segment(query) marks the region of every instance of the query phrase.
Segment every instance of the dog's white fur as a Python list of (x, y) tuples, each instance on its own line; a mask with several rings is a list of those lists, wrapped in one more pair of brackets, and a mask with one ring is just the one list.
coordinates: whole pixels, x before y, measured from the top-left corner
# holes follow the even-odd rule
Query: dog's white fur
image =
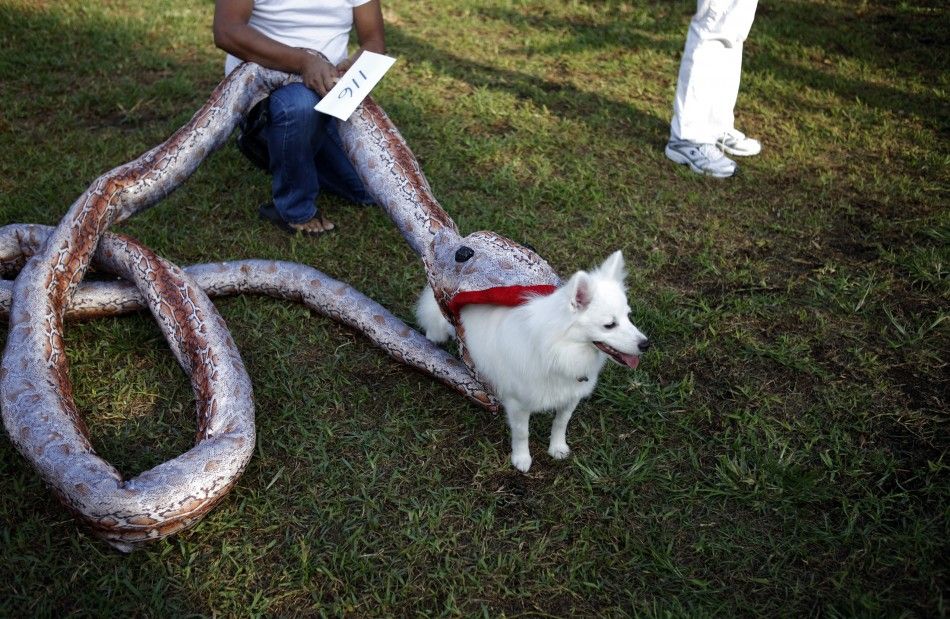
[[(552, 294), (535, 298), (517, 307), (470, 305), (462, 308), (460, 316), (465, 332), (468, 351), (481, 378), (488, 382), (504, 407), (511, 432), (512, 449), (511, 461), (518, 470), (526, 473), (532, 461), (528, 446), (529, 420), (533, 412), (555, 410), (548, 452), (555, 459), (564, 459), (571, 453), (566, 441), (567, 425), (579, 401), (592, 393), (607, 357), (593, 342), (602, 342), (622, 354), (637, 356), (648, 348), (648, 340), (630, 321), (624, 283), (625, 272), (622, 254), (618, 250), (590, 273), (579, 271)], [(455, 335), (454, 330), (442, 314), (430, 288), (425, 287), (416, 306), (417, 321), (431, 341), (442, 342)]]

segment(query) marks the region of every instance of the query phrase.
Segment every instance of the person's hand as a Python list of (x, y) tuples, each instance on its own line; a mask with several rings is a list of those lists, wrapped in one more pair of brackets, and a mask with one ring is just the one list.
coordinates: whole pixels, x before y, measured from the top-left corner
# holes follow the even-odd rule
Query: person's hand
[(303, 83), (316, 92), (322, 97), (333, 87), (337, 80), (337, 70), (323, 55), (313, 50), (306, 49), (306, 57), (301, 74)]
[(357, 53), (343, 60), (343, 61), (336, 65), (336, 69), (339, 75), (343, 76), (342, 75), (351, 67), (362, 52), (360, 49)]
[(342, 75), (352, 66), (353, 62), (349, 59), (347, 59), (336, 65), (335, 69), (339, 75)]

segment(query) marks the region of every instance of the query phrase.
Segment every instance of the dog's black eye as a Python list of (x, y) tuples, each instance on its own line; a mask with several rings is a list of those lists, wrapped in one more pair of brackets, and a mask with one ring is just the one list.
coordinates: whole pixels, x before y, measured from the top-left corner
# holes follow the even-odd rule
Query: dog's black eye
[(618, 322), (615, 319), (608, 324), (604, 325), (604, 328), (609, 330), (614, 328), (617, 327)]
[(459, 263), (464, 262), (468, 260), (474, 255), (474, 251), (472, 248), (465, 246), (460, 246), (455, 255), (455, 261)]

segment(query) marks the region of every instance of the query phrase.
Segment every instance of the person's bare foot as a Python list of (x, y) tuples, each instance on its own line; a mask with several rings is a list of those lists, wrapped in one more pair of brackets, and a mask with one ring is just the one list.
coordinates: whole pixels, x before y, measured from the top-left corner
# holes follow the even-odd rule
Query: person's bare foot
[(306, 235), (316, 236), (335, 229), (335, 224), (326, 219), (319, 211), (315, 216), (308, 221), (296, 224), (292, 223), (288, 225), (294, 230)]
[(335, 225), (324, 217), (319, 210), (310, 220), (300, 223), (289, 223), (283, 220), (274, 206), (273, 202), (265, 202), (258, 207), (258, 216), (263, 220), (268, 221), (283, 231), (290, 234), (302, 234), (310, 236), (316, 236), (326, 233), (335, 229)]

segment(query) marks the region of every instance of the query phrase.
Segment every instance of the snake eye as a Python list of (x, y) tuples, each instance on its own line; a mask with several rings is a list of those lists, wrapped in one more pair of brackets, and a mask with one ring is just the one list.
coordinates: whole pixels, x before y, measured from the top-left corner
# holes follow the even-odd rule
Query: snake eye
[(537, 253), (537, 252), (536, 248), (532, 245), (526, 242), (521, 244), (529, 250), (535, 253)]
[(474, 250), (471, 248), (466, 246), (462, 246), (456, 251), (455, 258), (456, 262), (460, 263), (468, 261), (474, 254)]

